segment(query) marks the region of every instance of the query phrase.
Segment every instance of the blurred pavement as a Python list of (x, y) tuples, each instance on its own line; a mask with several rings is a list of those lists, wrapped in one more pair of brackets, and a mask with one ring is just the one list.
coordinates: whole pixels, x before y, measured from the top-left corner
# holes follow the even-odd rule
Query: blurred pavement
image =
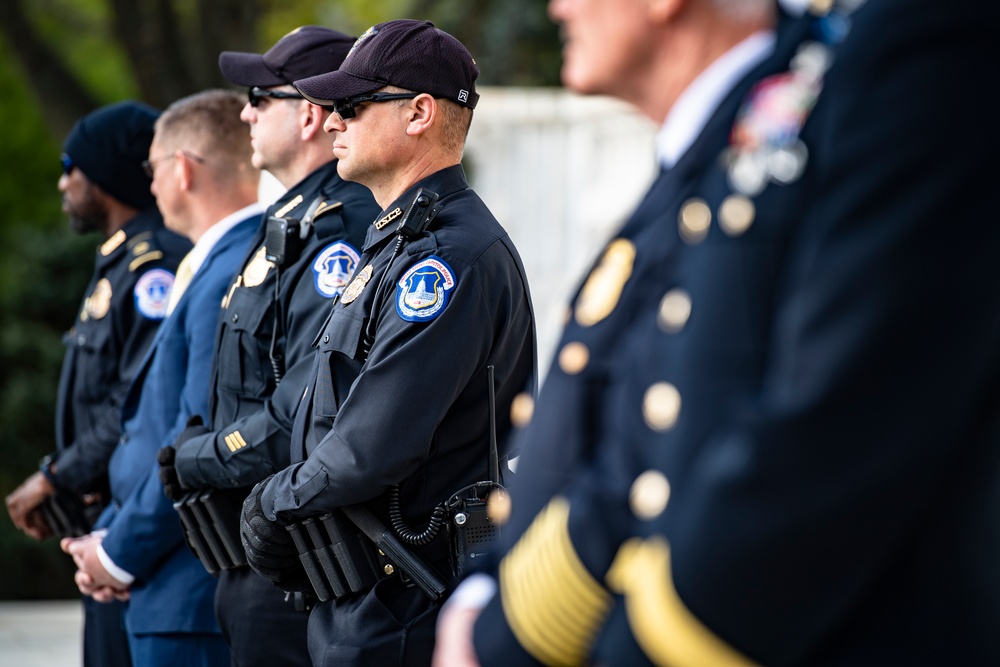
[(79, 600), (63, 601), (0, 601), (0, 667), (79, 667), (82, 663), (81, 642), (82, 605)]

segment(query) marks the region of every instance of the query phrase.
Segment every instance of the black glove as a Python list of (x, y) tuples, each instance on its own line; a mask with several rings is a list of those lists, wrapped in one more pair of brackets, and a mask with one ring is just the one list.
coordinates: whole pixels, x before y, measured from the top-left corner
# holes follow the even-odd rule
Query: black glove
[(269, 580), (277, 587), (287, 591), (311, 591), (312, 589), (300, 560), (299, 555), (286, 528), (278, 523), (271, 521), (264, 515), (261, 504), (261, 495), (266, 484), (275, 475), (271, 475), (256, 485), (244, 501), (242, 511), (240, 526), (241, 539), (250, 567), (256, 572)]
[(176, 502), (189, 490), (183, 488), (180, 483), (174, 465), (176, 451), (173, 446), (167, 445), (159, 450), (157, 454), (157, 460), (160, 466), (159, 477), (160, 481), (163, 485), (164, 493), (169, 500)]
[(174, 445), (161, 448), (157, 455), (157, 460), (160, 466), (159, 478), (164, 488), (164, 492), (167, 498), (176, 502), (190, 490), (181, 484), (175, 467), (176, 449), (192, 438), (210, 431), (204, 426), (201, 415), (193, 415), (188, 420), (185, 428), (178, 437)]

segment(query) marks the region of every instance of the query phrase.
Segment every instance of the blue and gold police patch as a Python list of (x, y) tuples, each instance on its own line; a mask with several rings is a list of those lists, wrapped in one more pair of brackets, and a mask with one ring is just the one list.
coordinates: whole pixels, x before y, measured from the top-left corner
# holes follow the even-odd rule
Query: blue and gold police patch
[(328, 246), (318, 254), (312, 265), (314, 276), (314, 284), (317, 292), (323, 297), (332, 298), (342, 293), (354, 271), (360, 258), (358, 251), (346, 242), (338, 241)]
[(447, 304), (450, 292), (456, 285), (454, 274), (450, 267), (439, 257), (432, 256), (410, 267), (397, 284), (396, 310), (403, 320), (413, 322), (424, 322), (432, 320), (440, 314)]
[(152, 269), (141, 276), (136, 283), (134, 290), (135, 305), (138, 312), (148, 319), (163, 319), (167, 314), (167, 308), (170, 292), (174, 282), (174, 275), (165, 269)]

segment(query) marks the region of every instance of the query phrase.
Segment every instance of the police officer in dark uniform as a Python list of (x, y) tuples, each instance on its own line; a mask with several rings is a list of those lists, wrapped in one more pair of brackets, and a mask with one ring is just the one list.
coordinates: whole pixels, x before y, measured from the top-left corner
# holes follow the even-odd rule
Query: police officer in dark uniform
[[(293, 465), (255, 488), (244, 504), (242, 535), (251, 566), (278, 583), (291, 586), (298, 557), (284, 526), (348, 507), (360, 507), (397, 535), (414, 537), (411, 549), (446, 583), (453, 579), (447, 531), (428, 528), (428, 521), (453, 493), (488, 476), (490, 417), (490, 366), (495, 370), (497, 430), (501, 440), (510, 428), (509, 407), (515, 395), (531, 382), (534, 368), (534, 326), (522, 264), (510, 238), (467, 183), (459, 161), (477, 97), (474, 83), (479, 71), (469, 53), (457, 40), (427, 22), (400, 20), (376, 25), (360, 37), (339, 71), (295, 83), (308, 98), (335, 108), (328, 122), (341, 176), (369, 186), (383, 210), (371, 226), (354, 276), (318, 337), (313, 376), (296, 419), (292, 442)], [(313, 665), (416, 665), (429, 663), (438, 603), (400, 575), (397, 563), (381, 563), (378, 583), (317, 604), (309, 619), (309, 646)], [(382, 557), (368, 540), (368, 554), (374, 561)], [(342, 380), (356, 372), (353, 383)]]
[[(293, 80), (328, 71), (340, 63), (355, 38), (321, 27), (305, 26), (285, 36), (264, 54), (222, 52), (218, 64), (228, 80), (251, 89), (241, 118), (250, 125), (254, 165), (270, 171), (289, 190), (267, 210), (252, 248), (223, 302), (212, 372), (210, 427), (193, 426), (178, 438), (173, 469), (168, 452), (164, 474), (168, 494), (176, 498), (185, 489), (248, 487), (289, 464), (289, 434), (312, 358), (310, 344), (355, 267), (365, 232), (379, 210), (367, 188), (341, 180), (323, 125), (330, 112), (306, 101), (291, 85)], [(216, 595), (216, 613), (236, 665), (302, 665), (308, 660), (305, 648), (306, 611), (243, 564), (222, 570)], [(235, 527), (244, 490), (232, 510), (233, 540), (238, 546)], [(271, 236), (277, 222), (279, 218), (292, 232)]]
[[(1000, 144), (990, 112), (959, 103), (991, 80), (999, 50), (990, 36), (999, 12), (970, 2), (815, 2), (806, 14), (781, 15), (771, 56), (731, 90), (698, 139), (654, 186), (646, 202), (611, 244), (581, 291), (523, 447), (511, 525), (516, 542), (500, 562), (498, 592), (475, 624), (475, 648), (482, 665), (927, 665), (1000, 663), (994, 628), (1000, 623), (1000, 502), (1000, 326), (1000, 277), (993, 268), (1000, 245), (991, 185)], [(557, 0), (549, 6), (569, 37), (564, 75), (594, 74), (610, 48), (588, 63), (584, 24), (596, 12), (572, 0)], [(708, 3), (691, 2), (678, 12), (674, 29), (631, 38), (633, 44), (708, 43), (728, 32), (714, 19), (685, 41), (680, 20), (712, 16)], [(740, 42), (691, 85), (704, 94), (749, 44)], [(668, 80), (630, 67), (617, 73), (622, 85)]]
[[(107, 466), (120, 434), (119, 411), (129, 385), (164, 316), (177, 265), (192, 245), (188, 240), (165, 229), (149, 188), (151, 181), (143, 169), (159, 112), (137, 102), (122, 102), (104, 107), (80, 119), (64, 141), (63, 170), (58, 186), (63, 196), (63, 207), (77, 233), (100, 232), (107, 238), (98, 250), (94, 272), (76, 322), (64, 338), (67, 349), (60, 379), (56, 421), (56, 452), (42, 460), (41, 469), (7, 497), (7, 507), (16, 525), (38, 540), (53, 534), (62, 537), (86, 534), (107, 498)], [(85, 597), (84, 664), (89, 666), (130, 665), (120, 603), (102, 604)]]

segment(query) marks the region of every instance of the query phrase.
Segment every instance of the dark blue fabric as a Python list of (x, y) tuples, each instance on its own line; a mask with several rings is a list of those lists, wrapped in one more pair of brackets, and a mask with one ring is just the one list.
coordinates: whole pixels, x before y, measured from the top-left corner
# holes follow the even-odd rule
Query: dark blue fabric
[(171, 443), (192, 415), (208, 414), (208, 378), (215, 335), (217, 309), (260, 221), (256, 214), (238, 223), (217, 242), (181, 297), (171, 315), (164, 321), (127, 395), (122, 412), (122, 439), (111, 459), (109, 470), (113, 500), (97, 524), (108, 529), (102, 545), (114, 563), (136, 577), (126, 612), (126, 625), (131, 635), (152, 633), (219, 632), (212, 609), (215, 581), (189, 551), (184, 542), (179, 520), (159, 481), (156, 455), (160, 448)]
[[(1000, 664), (1000, 568), (1000, 477), (1000, 275), (994, 268), (1000, 245), (992, 182), (1000, 146), (990, 107), (976, 102), (1000, 57), (991, 32), (999, 10), (969, 1), (880, 0), (859, 8), (801, 136), (809, 151), (805, 174), (791, 185), (772, 184), (754, 198), (755, 220), (742, 235), (730, 236), (719, 227), (717, 213), (732, 188), (716, 151), (673, 191), (656, 185), (644, 210), (657, 212), (623, 233), (640, 239), (632, 281), (609, 318), (588, 330), (570, 323), (562, 341), (587, 343), (595, 360), (586, 372), (572, 376), (553, 366), (524, 442), (510, 537), (514, 540), (554, 494), (570, 498), (569, 536), (588, 570), (600, 582), (625, 538), (664, 537), (671, 546), (671, 577), (683, 602), (712, 633), (760, 664), (814, 666)], [(533, 664), (505, 630), (500, 600), (493, 601), (476, 626), (483, 665)], [(627, 499), (633, 480), (647, 469), (660, 472), (671, 482), (665, 512), (646, 522), (633, 516)], [(638, 653), (630, 624), (617, 607), (595, 646), (594, 664), (614, 664)], [(682, 397), (679, 420), (663, 433), (648, 427), (643, 412), (644, 393), (659, 381), (672, 383)], [(711, 230), (701, 243), (688, 243), (678, 236), (678, 211), (694, 196), (704, 201), (714, 215)], [(691, 317), (679, 332), (666, 331), (657, 321), (660, 298), (676, 287), (691, 295)], [(717, 145), (729, 141), (728, 129), (713, 136)]]

